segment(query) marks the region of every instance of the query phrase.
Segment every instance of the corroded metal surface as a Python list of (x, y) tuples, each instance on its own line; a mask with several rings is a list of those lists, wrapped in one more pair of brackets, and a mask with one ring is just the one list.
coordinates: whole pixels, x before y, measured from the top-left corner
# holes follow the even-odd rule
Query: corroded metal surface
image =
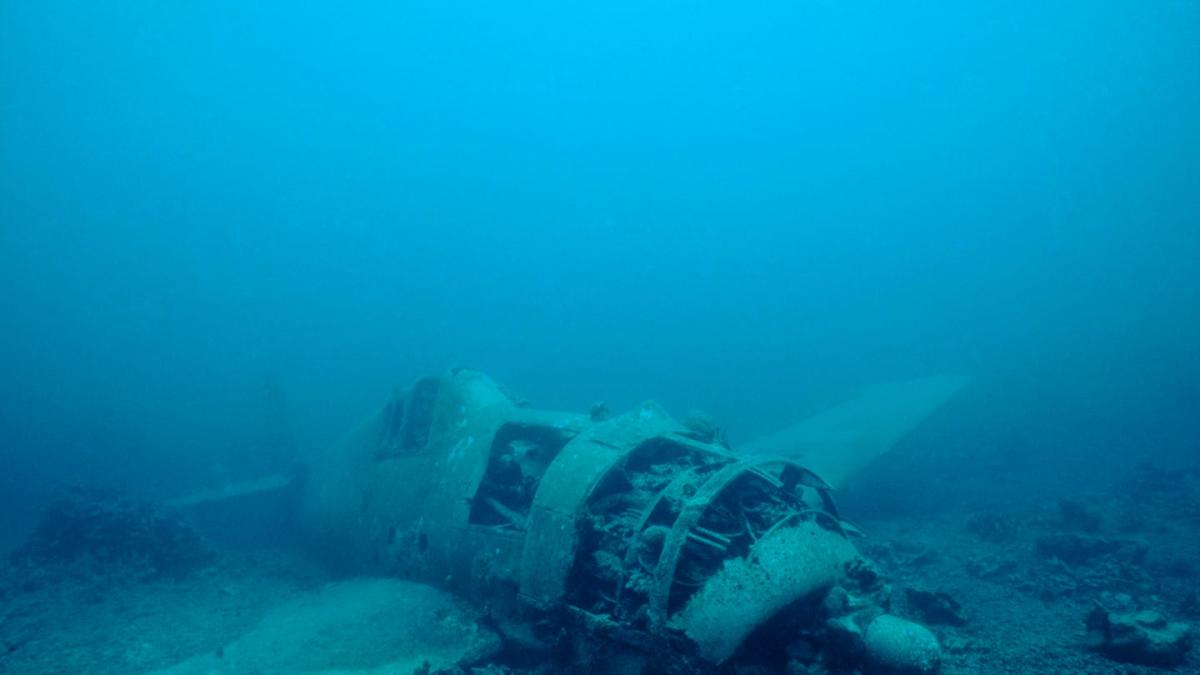
[[(546, 642), (567, 641), (632, 662), (679, 670), (728, 660), (757, 628), (794, 603), (814, 602), (860, 561), (840, 521), (827, 484), (795, 460), (734, 453), (711, 427), (688, 428), (651, 402), (612, 419), (529, 408), (480, 372), (458, 371), (424, 379), (398, 395), (336, 450), (311, 463), (303, 513), (314, 534), (357, 564), (453, 589), (488, 606), (499, 622), (527, 621)], [(812, 542), (813, 548), (789, 553), (779, 542)]]

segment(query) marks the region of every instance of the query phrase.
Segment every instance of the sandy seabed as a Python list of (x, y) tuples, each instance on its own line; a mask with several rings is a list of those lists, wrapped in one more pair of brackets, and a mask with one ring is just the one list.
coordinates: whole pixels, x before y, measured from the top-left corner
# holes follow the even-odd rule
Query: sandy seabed
[[(868, 534), (858, 544), (893, 586), (893, 611), (930, 625), (943, 646), (942, 673), (1200, 673), (1200, 661), (1194, 653), (1173, 669), (1118, 663), (1089, 648), (1085, 617), (1099, 603), (1115, 611), (1154, 610), (1173, 620), (1200, 623), (1200, 490), (1195, 476), (1183, 476), (1176, 487), (1157, 485), (1139, 493), (1136, 481), (1114, 492), (1072, 496), (1064, 502), (1018, 506), (981, 512), (944, 513), (936, 517), (903, 517), (859, 523)], [(84, 569), (30, 570), (9, 566), (0, 577), (0, 673), (67, 673), (110, 675), (153, 672), (198, 659), (213, 664), (211, 672), (248, 672), (227, 658), (228, 650), (278, 608), (311, 596), (337, 581), (302, 553), (280, 549), (220, 551), (215, 563), (182, 579), (117, 579), (89, 576)], [(1063, 536), (1114, 542), (1106, 551), (1067, 559), (1045, 542), (1060, 543)], [(793, 664), (789, 672), (824, 673), (818, 665)], [(518, 672), (485, 660), (476, 664), (490, 672)], [(931, 608), (914, 599), (910, 592), (938, 599)]]

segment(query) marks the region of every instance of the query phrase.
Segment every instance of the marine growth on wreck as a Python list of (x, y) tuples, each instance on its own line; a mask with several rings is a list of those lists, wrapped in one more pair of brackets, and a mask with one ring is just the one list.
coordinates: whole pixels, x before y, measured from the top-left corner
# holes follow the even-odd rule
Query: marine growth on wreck
[(485, 607), (502, 632), (523, 649), (568, 663), (609, 664), (613, 672), (682, 672), (752, 665), (783, 669), (791, 652), (804, 648), (832, 667), (873, 667), (932, 673), (939, 665), (939, 647), (929, 631), (888, 614), (886, 584), (853, 544), (858, 530), (840, 517), (830, 486), (804, 463), (785, 457), (735, 451), (709, 429), (681, 424), (652, 402), (614, 417), (543, 411), (515, 399), (482, 373), (462, 370), (423, 379), (401, 393), (335, 450), (315, 457), (307, 473), (302, 519), (323, 548), (340, 552), (347, 564), (451, 588)]

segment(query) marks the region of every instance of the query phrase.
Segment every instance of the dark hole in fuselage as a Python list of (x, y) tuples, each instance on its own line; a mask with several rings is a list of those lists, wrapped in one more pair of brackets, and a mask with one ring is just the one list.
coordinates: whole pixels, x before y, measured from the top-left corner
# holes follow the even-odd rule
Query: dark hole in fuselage
[(523, 531), (541, 477), (561, 449), (574, 437), (574, 433), (557, 427), (510, 423), (499, 428), (494, 438), (486, 472), (473, 500), (469, 519), (470, 523)]

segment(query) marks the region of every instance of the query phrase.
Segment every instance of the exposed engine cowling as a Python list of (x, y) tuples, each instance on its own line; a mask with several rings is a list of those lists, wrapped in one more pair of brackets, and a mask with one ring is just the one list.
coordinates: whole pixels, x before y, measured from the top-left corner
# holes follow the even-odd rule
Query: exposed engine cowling
[[(781, 650), (788, 644), (771, 632), (783, 630), (823, 644), (855, 639), (880, 612), (878, 580), (852, 544), (825, 481), (793, 460), (741, 455), (728, 448), (710, 426), (680, 424), (652, 402), (614, 418), (537, 410), (525, 405), (481, 373), (459, 370), (445, 376), (424, 378), (392, 400), (336, 450), (312, 459), (301, 516), (309, 528), (348, 562), (449, 587), (488, 607), (514, 640), (590, 659), (603, 658), (612, 671), (683, 671), (715, 667), (744, 658), (763, 661), (782, 656), (759, 653), (754, 635), (773, 634), (758, 645)], [(831, 658), (858, 659), (853, 645)]]

